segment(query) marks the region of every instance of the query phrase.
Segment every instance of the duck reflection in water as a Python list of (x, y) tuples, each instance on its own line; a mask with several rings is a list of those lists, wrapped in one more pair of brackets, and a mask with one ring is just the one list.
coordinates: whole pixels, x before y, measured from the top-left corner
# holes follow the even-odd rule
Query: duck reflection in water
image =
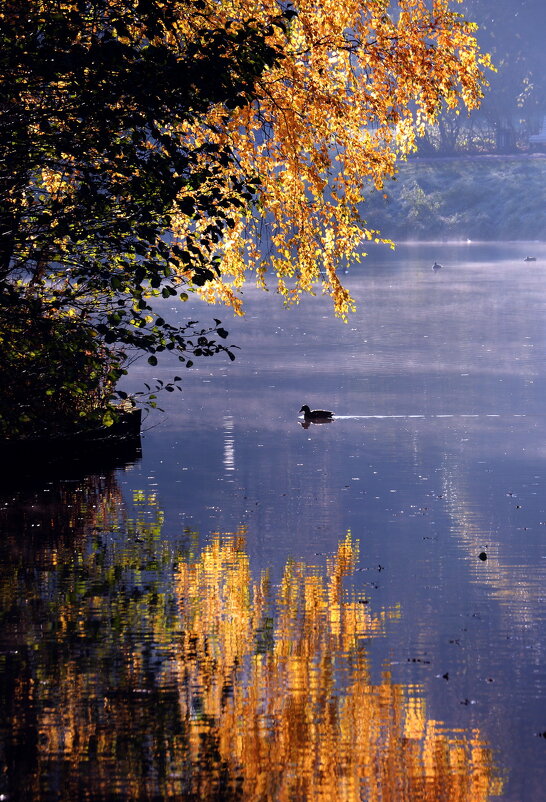
[(304, 420), (300, 423), (304, 428), (308, 428), (311, 423), (328, 423), (333, 421), (333, 414), (331, 411), (323, 410), (311, 410), (308, 405), (303, 405), (299, 411), (304, 413)]

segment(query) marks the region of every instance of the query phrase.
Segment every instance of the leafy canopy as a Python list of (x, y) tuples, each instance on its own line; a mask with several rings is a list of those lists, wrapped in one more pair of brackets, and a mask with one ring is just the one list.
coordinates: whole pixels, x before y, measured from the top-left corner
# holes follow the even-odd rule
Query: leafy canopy
[[(112, 0), (68, 2), (48, 0), (6, 0), (0, 18), (10, 63), (2, 65), (10, 110), (27, 115), (21, 136), (14, 143), (20, 165), (28, 155), (28, 167), (13, 178), (16, 211), (31, 216), (37, 229), (29, 239), (22, 226), (10, 225), (8, 237), (23, 233), (11, 255), (28, 263), (62, 255), (65, 265), (80, 264), (92, 291), (124, 288), (148, 280), (155, 289), (175, 272), (179, 279), (205, 288), (206, 298), (219, 298), (241, 308), (236, 293), (250, 268), (262, 282), (267, 267), (276, 272), (280, 292), (293, 301), (320, 281), (332, 295), (337, 314), (345, 315), (351, 302), (336, 274), (336, 265), (356, 254), (363, 240), (379, 237), (361, 218), (362, 189), (372, 181), (377, 188), (394, 173), (396, 159), (415, 148), (415, 139), (443, 108), (474, 107), (479, 103), (487, 58), (478, 52), (473, 26), (453, 10), (451, 1), (399, 0), (299, 1), (280, 14), (277, 0), (141, 0), (133, 4)], [(117, 259), (117, 273), (108, 260)]]
[[(228, 335), (217, 320), (211, 328), (199, 328), (194, 320), (182, 326), (173, 326), (154, 310), (154, 298), (187, 297), (186, 290), (202, 285), (217, 273), (212, 251), (230, 223), (228, 209), (248, 203), (255, 191), (255, 182), (229, 168), (236, 158), (229, 144), (188, 137), (186, 126), (207, 128), (206, 116), (212, 107), (220, 105), (226, 118), (238, 107), (251, 101), (256, 78), (278, 55), (266, 41), (267, 30), (249, 17), (220, 25), (207, 21), (204, 3), (106, 0), (6, 0), (0, 9), (0, 359), (4, 388), (0, 401), (0, 425), (10, 433), (57, 424), (58, 412), (75, 419), (101, 417), (132, 350), (148, 353), (152, 366), (163, 350), (177, 351), (180, 361), (191, 367), (193, 357), (232, 351), (222, 342)], [(171, 233), (173, 213), (186, 221), (185, 234), (174, 241)], [(206, 221), (205, 230), (194, 232), (193, 220)], [(181, 18), (191, 27), (191, 38), (183, 35)]]
[[(229, 144), (188, 136), (185, 126), (207, 130), (206, 114), (217, 105), (228, 118), (229, 111), (252, 100), (256, 76), (277, 57), (274, 48), (266, 44), (264, 30), (246, 15), (238, 22), (210, 23), (199, 10), (204, 2), (166, 3), (144, 0), (132, 5), (116, 0), (61, 2), (50, 0), (7, 0), (0, 12), (0, 74), (2, 81), (0, 176), (3, 197), (1, 237), (0, 278), (12, 288), (19, 277), (29, 281), (51, 305), (88, 312), (91, 299), (100, 303), (114, 295), (137, 305), (125, 314), (127, 304), (122, 304), (108, 320), (111, 336), (146, 349), (146, 341), (139, 333), (145, 321), (143, 300), (158, 289), (165, 298), (175, 294), (181, 282), (200, 286), (213, 276), (212, 250), (229, 223), (226, 210), (230, 205), (248, 203), (255, 189), (249, 177), (234, 170), (234, 155)], [(186, 221), (184, 236), (174, 243), (170, 234), (173, 214)], [(192, 230), (192, 219), (207, 223), (197, 236)], [(191, 38), (181, 31), (180, 18), (192, 29)]]
[[(395, 172), (395, 161), (413, 151), (416, 139), (444, 108), (477, 107), (489, 59), (478, 51), (473, 27), (454, 11), (449, 0), (400, 0), (396, 4), (383, 0), (320, 0), (297, 0), (288, 26), (274, 26), (268, 41), (284, 55), (257, 78), (254, 101), (237, 108), (228, 121), (218, 107), (211, 108), (207, 121), (219, 146), (228, 144), (237, 155), (237, 175), (259, 175), (258, 200), (250, 215), (245, 207), (233, 211), (233, 227), (219, 244), (223, 274), (205, 287), (208, 299), (219, 298), (241, 308), (237, 292), (250, 268), (263, 282), (266, 270), (272, 268), (277, 277), (277, 288), (288, 301), (295, 301), (319, 282), (332, 296), (336, 313), (344, 317), (353, 302), (335, 272), (338, 264), (356, 257), (363, 241), (379, 238), (379, 233), (365, 223), (361, 214), (365, 185), (378, 187)], [(248, 13), (263, 23), (276, 9), (275, 0), (228, 0), (215, 3), (208, 23), (221, 26)], [(184, 235), (186, 220), (173, 217), (176, 234)], [(187, 132), (203, 143), (203, 130), (189, 127)], [(233, 175), (231, 164), (223, 173)]]
[[(221, 324), (194, 332), (195, 321), (177, 329), (154, 310), (154, 298), (182, 297), (198, 288), (207, 300), (220, 300), (241, 310), (240, 288), (251, 271), (264, 286), (267, 271), (288, 303), (321, 284), (332, 296), (335, 312), (344, 318), (353, 302), (336, 273), (337, 265), (358, 256), (363, 241), (381, 238), (361, 217), (364, 187), (394, 174), (396, 159), (409, 154), (426, 123), (433, 121), (443, 108), (476, 107), (488, 58), (479, 54), (472, 26), (453, 10), (449, 1), (389, 0), (304, 0), (282, 7), (274, 0), (5, 0), (0, 7), (0, 347), (5, 358), (19, 340), (28, 314), (39, 320), (35, 331), (53, 332), (64, 340), (62, 352), (89, 355), (88, 383), (66, 391), (107, 402), (131, 348), (148, 354), (152, 365), (163, 350), (174, 350), (187, 365), (189, 357), (229, 351)], [(40, 369), (25, 375), (24, 388), (52, 372)], [(47, 380), (36, 392), (56, 400), (57, 388)], [(45, 338), (33, 365), (50, 358)], [(18, 363), (4, 358), (15, 376)]]

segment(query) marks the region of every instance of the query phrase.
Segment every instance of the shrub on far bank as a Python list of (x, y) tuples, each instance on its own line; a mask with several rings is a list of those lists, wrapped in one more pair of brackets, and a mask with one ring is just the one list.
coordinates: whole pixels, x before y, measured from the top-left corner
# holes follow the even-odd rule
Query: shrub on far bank
[(369, 223), (380, 230), (383, 236), (396, 240), (465, 239), (480, 240), (541, 240), (545, 238), (544, 213), (546, 206), (546, 158), (537, 157), (484, 157), (423, 160), (417, 158), (401, 164), (396, 180), (385, 185), (384, 191), (372, 191), (363, 210)]

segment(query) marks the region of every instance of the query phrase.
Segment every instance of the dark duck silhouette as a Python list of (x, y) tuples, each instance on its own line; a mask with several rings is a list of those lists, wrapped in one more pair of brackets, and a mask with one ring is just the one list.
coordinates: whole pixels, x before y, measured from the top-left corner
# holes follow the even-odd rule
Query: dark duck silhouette
[(442, 265), (435, 261), (432, 267), (433, 270), (438, 270), (442, 268)]
[(311, 410), (308, 405), (303, 405), (300, 410), (300, 414), (302, 411), (304, 414), (304, 418), (306, 422), (324, 422), (331, 421), (333, 417), (333, 413), (331, 411), (323, 410)]
[(536, 257), (526, 256), (527, 257), (523, 260), (526, 262), (536, 262)]

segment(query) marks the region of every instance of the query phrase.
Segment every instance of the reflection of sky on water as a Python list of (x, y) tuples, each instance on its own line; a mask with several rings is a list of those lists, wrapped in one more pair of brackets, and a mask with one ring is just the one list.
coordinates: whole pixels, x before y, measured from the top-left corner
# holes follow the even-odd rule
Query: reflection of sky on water
[[(397, 253), (375, 252), (345, 278), (359, 306), (347, 325), (332, 319), (327, 298), (305, 299), (296, 310), (283, 310), (279, 298), (250, 289), (245, 292), (247, 317), (232, 321), (214, 308), (230, 332), (229, 341), (242, 346), (234, 365), (204, 361), (185, 378), (186, 392), (165, 398), (166, 417), (155, 415), (143, 441), (145, 460), (122, 480), (133, 488), (155, 481), (173, 533), (186, 526), (203, 534), (247, 526), (250, 555), (256, 570), (272, 565), (274, 574), (289, 556), (311, 560), (331, 552), (338, 537), (350, 529), (361, 541), (360, 582), (377, 606), (401, 605), (403, 618), (371, 646), (377, 669), (383, 659), (391, 659), (402, 681), (424, 683), (433, 714), (454, 726), (478, 725), (497, 748), (510, 776), (505, 799), (531, 799), (546, 778), (543, 740), (535, 736), (546, 729), (546, 667), (544, 662), (546, 551), (545, 450), (546, 248), (513, 244), (399, 246)], [(296, 415), (302, 403), (335, 410), (339, 417), (331, 424), (302, 429)], [(136, 383), (147, 371), (136, 365), (130, 381)], [(533, 248), (538, 261), (529, 266), (522, 259)], [(440, 272), (430, 270), (435, 258), (445, 266)], [(171, 376), (171, 368), (164, 364), (160, 377)], [(183, 305), (176, 315), (188, 315)]]

